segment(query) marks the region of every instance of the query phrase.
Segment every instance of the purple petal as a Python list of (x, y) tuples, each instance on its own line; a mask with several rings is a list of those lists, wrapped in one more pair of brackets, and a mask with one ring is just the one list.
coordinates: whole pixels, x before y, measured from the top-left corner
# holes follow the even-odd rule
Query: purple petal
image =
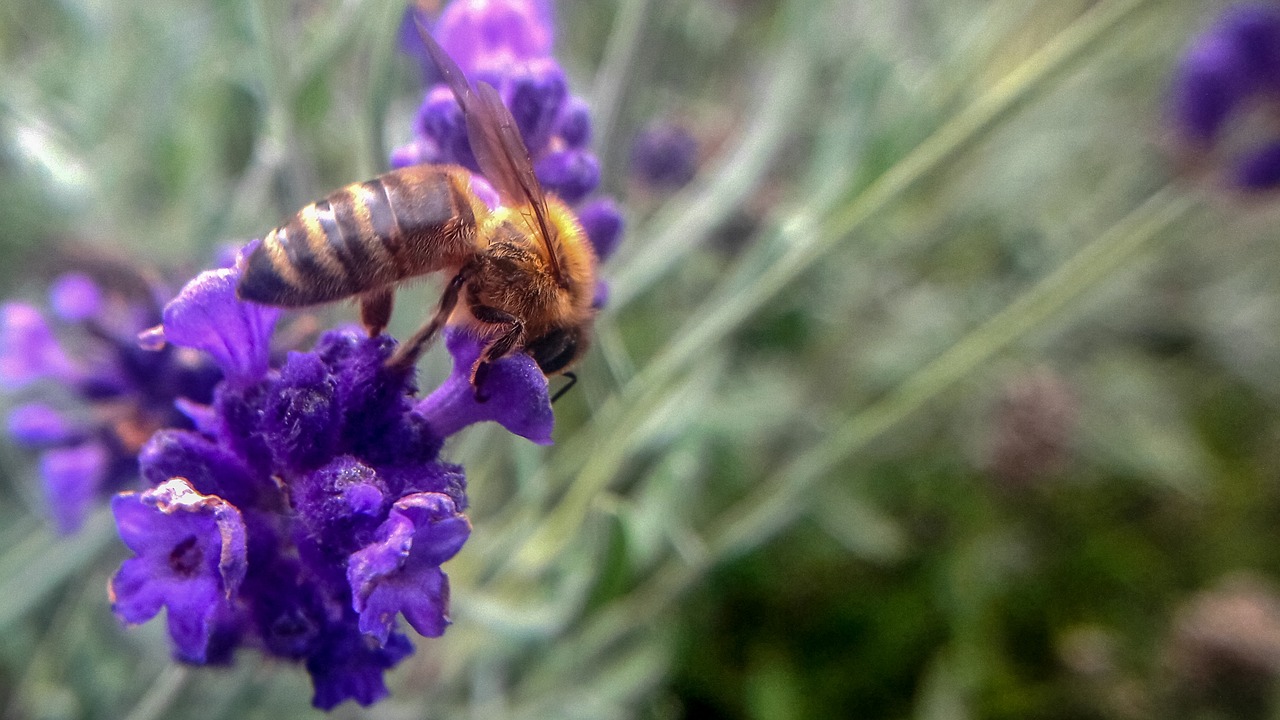
[(198, 494), (184, 479), (176, 478), (143, 493), (121, 493), (111, 501), (121, 539), (138, 556), (124, 563), (110, 584), (113, 608), (125, 622), (143, 622), (157, 612), (157, 600), (168, 609), (168, 627), (178, 656), (185, 661), (204, 663), (207, 659), (218, 616), (229, 608), (228, 601), (234, 597), (247, 572), (247, 537), (240, 511), (220, 498)]
[(8, 419), (8, 430), (10, 435), (17, 443), (31, 447), (43, 447), (70, 442), (83, 434), (83, 431), (74, 424), (60, 411), (44, 403), (34, 402), (13, 408)]
[(215, 627), (215, 619), (221, 606), (218, 585), (212, 578), (202, 577), (183, 584), (181, 591), (170, 592), (166, 597), (168, 631), (174, 645), (175, 657), (185, 662), (204, 664), (207, 659), (210, 641)]
[(452, 499), (440, 493), (414, 493), (394, 503), (388, 518), (379, 529), (378, 541), (352, 554), (348, 563), (348, 578), (352, 591), (354, 609), (360, 614), (360, 631), (385, 643), (393, 628), (396, 614), (403, 613), (412, 626), (422, 635), (432, 637), (441, 635), (447, 625), (448, 584), (438, 565), (455, 555), (465, 542), (470, 532), (470, 523), (457, 509)]
[[(270, 341), (275, 322), (280, 313), (278, 309), (238, 300), (235, 292), (241, 269), (236, 268), (203, 272), (185, 286), (163, 310), (164, 337), (171, 343), (204, 351), (212, 356), (229, 380), (242, 385), (254, 382), (264, 376), (268, 368)], [(245, 258), (255, 245), (251, 243), (241, 254)]]
[(1273, 4), (1253, 4), (1234, 7), (1228, 10), (1218, 24), (1214, 32), (1234, 44), (1241, 59), (1243, 70), (1257, 86), (1275, 89), (1280, 78), (1280, 8)]
[(129, 624), (141, 624), (153, 618), (164, 606), (167, 588), (164, 583), (156, 582), (151, 564), (140, 558), (131, 558), (124, 561), (112, 580), (108, 588), (113, 610), (122, 621)]
[(71, 533), (79, 529), (92, 506), (102, 493), (107, 474), (110, 455), (106, 448), (98, 442), (87, 442), (81, 445), (48, 450), (40, 456), (40, 473), (44, 483), (47, 501), (60, 532)]
[(484, 421), (496, 421), (509, 431), (539, 444), (550, 444), (554, 418), (549, 400), (547, 380), (531, 357), (523, 353), (516, 353), (493, 363), (483, 389), (488, 398), (486, 402), (477, 402), (470, 380), (471, 368), (483, 348), (481, 341), (460, 330), (452, 329), (446, 331), (446, 345), (454, 360), (453, 372), (445, 382), (415, 407), (415, 411), (425, 417), (439, 435), (445, 437), (469, 425)]
[(37, 308), (26, 303), (10, 302), (0, 305), (0, 384), (10, 389), (17, 389), (35, 380), (49, 377), (69, 379), (74, 375), (74, 366), (57, 342), (46, 320)]
[(77, 322), (89, 319), (102, 312), (103, 300), (101, 289), (93, 279), (81, 273), (67, 273), (55, 279), (50, 288), (50, 299), (53, 310), (60, 318), (68, 322)]
[(608, 259), (616, 249), (621, 238), (623, 227), (623, 218), (617, 205), (611, 198), (600, 198), (584, 204), (577, 209), (579, 221), (594, 249), (598, 259), (602, 262)]
[(449, 587), (447, 576), (437, 567), (426, 567), (413, 574), (404, 573), (386, 578), (379, 582), (360, 607), (359, 631), (384, 643), (394, 627), (396, 614), (402, 614), (413, 629), (424, 637), (441, 637), (450, 623), (448, 616)]
[(469, 536), (471, 529), (469, 520), (459, 512), (452, 498), (440, 493), (424, 492), (411, 494), (400, 499), (392, 507), (391, 516), (400, 515), (411, 520), (415, 529), (411, 558), (412, 562), (432, 566), (438, 566), (450, 559), (460, 550)]

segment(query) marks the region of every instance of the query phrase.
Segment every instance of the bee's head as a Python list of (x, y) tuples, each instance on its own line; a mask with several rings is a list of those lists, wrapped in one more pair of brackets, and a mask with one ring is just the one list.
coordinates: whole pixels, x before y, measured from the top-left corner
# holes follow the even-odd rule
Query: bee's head
[(550, 376), (567, 371), (587, 351), (590, 336), (588, 324), (554, 327), (542, 336), (535, 338), (524, 347), (525, 352), (531, 356), (545, 375)]

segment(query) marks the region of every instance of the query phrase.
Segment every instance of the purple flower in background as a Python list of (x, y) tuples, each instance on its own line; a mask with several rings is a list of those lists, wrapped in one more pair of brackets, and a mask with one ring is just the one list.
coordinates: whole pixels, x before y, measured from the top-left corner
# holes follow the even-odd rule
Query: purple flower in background
[(1171, 113), (1176, 132), (1187, 147), (1198, 154), (1222, 155), (1229, 181), (1235, 186), (1246, 191), (1270, 190), (1280, 185), (1280, 139), (1273, 135), (1261, 138), (1248, 137), (1243, 120), (1254, 109), (1264, 105), (1273, 111), (1280, 100), (1280, 3), (1263, 3), (1236, 6), (1225, 11), (1215, 24), (1195, 39), (1184, 55), (1173, 81)]
[[(552, 55), (554, 29), (550, 5), (546, 0), (456, 0), (448, 5), (434, 22), (424, 10), (411, 5), (401, 26), (402, 47), (422, 63), (425, 77), (434, 81), (436, 72), (417, 35), (415, 19), (434, 29), (433, 35), (473, 83), (485, 81), (494, 87), (513, 115), (528, 148), (537, 175), (544, 188), (581, 212), (590, 205), (597, 218), (582, 224), (599, 257), (605, 258), (612, 250), (621, 231), (622, 215), (611, 201), (587, 200), (600, 184), (600, 162), (590, 150), (591, 122), (587, 103), (570, 93), (564, 71)], [(479, 168), (471, 152), (461, 111), (446, 86), (436, 83), (429, 87), (416, 119), (414, 141), (393, 151), (390, 163), (397, 168), (421, 163), (459, 164), (478, 174)]]
[(479, 350), (478, 341), (456, 332), (447, 341), (459, 370), (428, 398), (418, 399), (412, 370), (386, 367), (396, 341), (347, 331), (328, 331), (310, 352), (293, 352), (276, 364), (267, 350), (279, 310), (239, 301), (234, 291), (243, 266), (201, 273), (164, 308), (162, 328), (150, 339), (211, 356), (224, 375), (205, 404), (185, 403), (193, 427), (155, 432), (140, 453), (141, 476), (153, 489), (118, 496), (113, 505), (122, 537), (136, 556), (127, 561), (111, 583), (116, 613), (126, 622), (143, 622), (165, 608), (177, 659), (201, 664), (226, 659), (237, 646), (255, 646), (272, 655), (304, 663), (314, 682), (314, 704), (326, 710), (349, 698), (367, 706), (386, 695), (383, 674), (413, 651), (396, 620), (400, 615), (420, 635), (438, 637), (448, 624), (448, 580), (440, 565), (457, 553), (470, 533), (463, 470), (438, 458), (445, 437), (476, 421), (493, 420), (536, 441), (549, 442), (552, 421), (546, 381), (533, 359), (521, 352), (493, 363), (486, 403), (476, 403), (465, 375)]
[(698, 142), (683, 125), (673, 122), (655, 122), (638, 133), (632, 145), (630, 160), (630, 175), (643, 185), (654, 190), (667, 191), (679, 189), (691, 182), (697, 171)]
[(9, 410), (8, 434), (19, 445), (39, 452), (39, 466), (50, 513), (62, 532), (77, 530), (92, 507), (137, 479), (137, 453), (152, 432), (163, 427), (190, 427), (192, 422), (177, 409), (175, 402), (208, 402), (221, 375), (216, 365), (197, 354), (172, 348), (144, 350), (137, 343), (138, 332), (160, 321), (160, 299), (167, 291), (129, 268), (99, 264), (96, 276), (77, 271), (60, 276), (50, 285), (49, 312), (29, 303), (14, 300), (0, 306), (0, 387), (23, 398), (33, 396)]

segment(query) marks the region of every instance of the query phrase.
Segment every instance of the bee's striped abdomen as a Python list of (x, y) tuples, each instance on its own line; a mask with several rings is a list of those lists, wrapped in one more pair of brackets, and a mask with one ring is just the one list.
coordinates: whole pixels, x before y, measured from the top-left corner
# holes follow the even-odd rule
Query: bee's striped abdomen
[(469, 178), (462, 169), (440, 166), (417, 166), (388, 173), (363, 183), (353, 183), (304, 208), (283, 225), (269, 233), (249, 258), (237, 290), (242, 298), (273, 305), (304, 306), (345, 298), (391, 285), (399, 280), (462, 264), (475, 250), (476, 223), (468, 189)]

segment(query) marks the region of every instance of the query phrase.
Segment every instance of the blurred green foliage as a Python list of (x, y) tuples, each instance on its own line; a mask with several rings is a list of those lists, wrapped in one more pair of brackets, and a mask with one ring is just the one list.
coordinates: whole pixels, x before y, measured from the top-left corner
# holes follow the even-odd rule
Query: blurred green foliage
[[(1181, 49), (1225, 5), (1186, 0), (1140, 1), (565, 0), (557, 3), (560, 54), (578, 91), (594, 102), (606, 188), (624, 199), (630, 222), (626, 246), (606, 268), (614, 293), (578, 390), (557, 405), (557, 446), (542, 450), (488, 428), (474, 428), (445, 452), (468, 467), (475, 535), (450, 566), (455, 626), (392, 674), (393, 697), (366, 712), (343, 706), (335, 717), (638, 718), (1277, 718), (1280, 528), (1280, 249), (1275, 198), (1246, 201), (1179, 170), (1164, 125), (1166, 86)], [(328, 189), (383, 170), (389, 149), (408, 138), (420, 81), (393, 43), (403, 4), (384, 0), (224, 1), (11, 0), (0, 7), (0, 246), (3, 295), (36, 297), (66, 248), (86, 242), (152, 265), (199, 269), (219, 242), (253, 237)], [(6, 449), (0, 528), (0, 704), (10, 718), (259, 718), (309, 716), (304, 673), (243, 653), (233, 668), (184, 670), (169, 663), (162, 624), (118, 629), (101, 589), (123, 555), (103, 514), (72, 539), (48, 531), (30, 459)], [(694, 185), (666, 196), (643, 190), (626, 173), (633, 132), (656, 117), (681, 119), (702, 142), (702, 168)], [(401, 335), (419, 322), (404, 300), (392, 330)]]

